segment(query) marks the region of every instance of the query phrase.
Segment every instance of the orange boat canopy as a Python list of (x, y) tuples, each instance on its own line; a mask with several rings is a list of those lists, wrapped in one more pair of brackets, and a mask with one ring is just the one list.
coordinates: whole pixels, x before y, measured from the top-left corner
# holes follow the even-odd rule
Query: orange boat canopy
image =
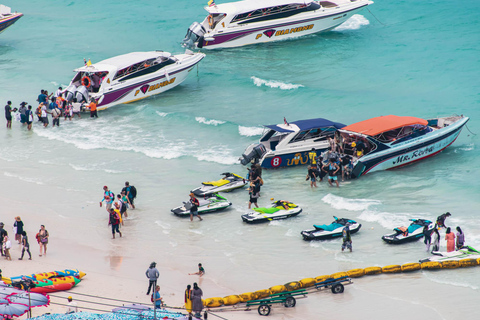
[(341, 131), (347, 131), (364, 134), (370, 136), (375, 136), (384, 132), (396, 129), (407, 126), (414, 125), (428, 125), (428, 121), (423, 119), (414, 117), (404, 116), (387, 115), (374, 118), (352, 124), (341, 129)]

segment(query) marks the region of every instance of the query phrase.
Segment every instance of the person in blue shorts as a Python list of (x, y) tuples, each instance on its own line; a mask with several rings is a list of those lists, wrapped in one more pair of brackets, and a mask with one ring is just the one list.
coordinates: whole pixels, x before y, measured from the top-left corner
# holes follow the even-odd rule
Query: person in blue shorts
[(335, 163), (335, 158), (330, 158), (328, 163), (323, 166), (322, 169), (324, 171), (328, 173), (328, 181), (331, 187), (332, 185), (333, 187), (333, 182), (335, 182), (337, 187), (339, 187), (337, 176), (336, 176), (340, 168), (336, 162)]

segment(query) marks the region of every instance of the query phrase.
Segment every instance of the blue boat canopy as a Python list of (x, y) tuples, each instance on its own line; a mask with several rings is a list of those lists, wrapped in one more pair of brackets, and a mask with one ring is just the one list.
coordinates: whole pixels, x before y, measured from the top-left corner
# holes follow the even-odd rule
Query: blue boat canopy
[(322, 118), (315, 118), (317, 119), (297, 120), (299, 121), (290, 122), (289, 125), (265, 125), (263, 126), (269, 128), (278, 132), (294, 132), (298, 131), (296, 127), (301, 131), (308, 130), (316, 128), (330, 127), (334, 127), (340, 129), (346, 126), (346, 125), (337, 122), (333, 122), (329, 120)]

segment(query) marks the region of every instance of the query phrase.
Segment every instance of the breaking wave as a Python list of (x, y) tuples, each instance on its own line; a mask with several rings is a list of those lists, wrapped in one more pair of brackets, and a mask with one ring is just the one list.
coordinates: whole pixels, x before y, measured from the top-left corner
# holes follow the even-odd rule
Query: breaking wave
[(363, 26), (369, 25), (370, 23), (363, 15), (355, 14), (352, 17), (339, 26), (332, 30), (336, 31), (355, 30), (359, 29)]
[(198, 122), (203, 124), (217, 126), (225, 123), (227, 122), (219, 120), (211, 119), (207, 119), (204, 117), (195, 117), (195, 120)]
[(358, 211), (362, 211), (367, 210), (371, 206), (376, 205), (380, 205), (381, 201), (377, 200), (367, 199), (349, 199), (338, 196), (328, 194), (322, 198), (322, 201), (330, 205), (334, 208), (339, 210)]
[(249, 137), (254, 136), (262, 135), (264, 129), (260, 127), (249, 127), (239, 126), (238, 129), (240, 135)]
[(304, 87), (303, 85), (299, 84), (291, 84), (273, 80), (266, 80), (252, 76), (251, 78), (256, 86), (260, 87), (263, 85), (273, 88), (278, 88), (282, 90), (289, 90), (296, 89), (300, 87)]

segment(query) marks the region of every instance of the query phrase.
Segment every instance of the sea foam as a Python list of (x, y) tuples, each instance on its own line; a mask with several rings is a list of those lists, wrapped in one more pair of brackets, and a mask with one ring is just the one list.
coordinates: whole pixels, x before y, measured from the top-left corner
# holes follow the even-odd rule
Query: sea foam
[(381, 201), (377, 200), (367, 199), (349, 199), (338, 196), (328, 194), (322, 198), (322, 202), (329, 204), (334, 208), (340, 210), (356, 211), (360, 211), (367, 210), (370, 206), (377, 205), (381, 204)]
[(282, 90), (289, 90), (296, 89), (300, 87), (304, 87), (304, 86), (300, 84), (296, 84), (284, 83), (279, 81), (271, 80), (266, 80), (252, 76), (251, 78), (256, 86), (261, 87), (262, 85), (273, 88), (278, 88)]
[(227, 122), (219, 120), (211, 119), (207, 119), (204, 117), (195, 117), (195, 120), (198, 122), (203, 124), (217, 126), (225, 123)]
[(339, 26), (332, 30), (336, 31), (355, 30), (359, 29), (363, 26), (369, 25), (370, 23), (363, 15), (355, 14), (352, 17)]
[(240, 135), (249, 137), (251, 136), (255, 136), (262, 135), (264, 129), (260, 127), (249, 127), (239, 126), (238, 129)]

